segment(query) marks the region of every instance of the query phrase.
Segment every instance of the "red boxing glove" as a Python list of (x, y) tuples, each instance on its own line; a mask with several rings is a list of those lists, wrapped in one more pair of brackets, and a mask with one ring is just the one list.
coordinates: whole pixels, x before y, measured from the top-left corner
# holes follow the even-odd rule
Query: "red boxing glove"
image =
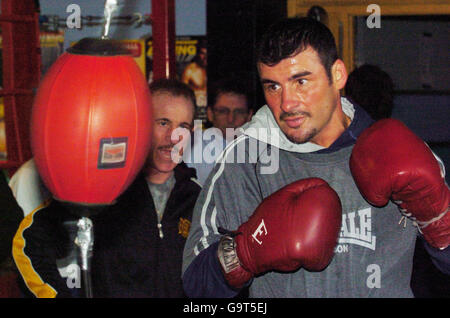
[(448, 212), (450, 192), (440, 168), (439, 164), (428, 146), (401, 122), (393, 119), (384, 119), (375, 123), (361, 134), (354, 147), (350, 160), (350, 168), (357, 186), (368, 202), (376, 206), (385, 206), (390, 199), (400, 207), (400, 211), (414, 221), (429, 244), (437, 248), (446, 248), (450, 243), (450, 216)]
[(311, 271), (319, 271), (324, 269), (332, 259), (341, 226), (342, 214), (341, 202), (337, 194), (324, 180), (317, 178), (310, 178), (297, 181), (284, 187), (268, 197), (260, 204), (248, 221), (242, 224), (235, 233), (234, 238), (230, 236), (224, 236), (219, 245), (218, 255), (226, 279), (230, 286), (240, 288), (255, 275), (272, 270), (285, 271), (293, 271), (301, 267)]

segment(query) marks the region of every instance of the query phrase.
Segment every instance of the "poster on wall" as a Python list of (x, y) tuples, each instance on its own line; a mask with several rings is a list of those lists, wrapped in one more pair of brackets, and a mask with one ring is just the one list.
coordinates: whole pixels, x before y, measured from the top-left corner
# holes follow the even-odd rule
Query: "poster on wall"
[[(181, 37), (176, 37), (176, 42), (175, 47), (177, 79), (189, 85), (194, 91), (196, 98), (197, 109), (195, 118), (206, 123), (207, 87), (207, 53), (206, 36), (183, 36)], [(146, 40), (146, 75), (150, 84), (153, 80), (152, 64), (153, 62), (153, 50), (152, 39), (150, 38)]]
[(126, 50), (127, 49), (130, 53), (132, 57), (135, 61), (144, 74), (146, 74), (146, 67), (145, 46), (145, 40), (141, 39), (128, 39), (126, 40), (120, 40), (120, 41)]

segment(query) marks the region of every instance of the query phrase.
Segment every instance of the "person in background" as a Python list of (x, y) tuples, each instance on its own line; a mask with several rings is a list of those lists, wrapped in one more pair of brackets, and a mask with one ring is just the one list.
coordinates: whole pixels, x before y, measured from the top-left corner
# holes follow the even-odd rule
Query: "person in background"
[(250, 102), (250, 89), (245, 79), (231, 76), (222, 79), (212, 84), (208, 95), (207, 118), (211, 126), (202, 132), (201, 138), (194, 138), (192, 144), (191, 156), (186, 161), (189, 166), (195, 168), (200, 182), (204, 184), (215, 163), (215, 159), (218, 157), (229, 141), (237, 137), (237, 129), (250, 120), (252, 116), (253, 112)]
[(228, 141), (234, 139), (234, 134), (232, 134), (227, 139), (227, 128), (237, 129), (250, 120), (253, 114), (250, 97), (249, 89), (245, 79), (230, 77), (218, 81), (212, 84), (208, 98), (207, 116), (209, 121), (213, 127), (220, 129), (222, 134)]
[[(151, 147), (146, 163), (141, 172), (127, 190), (118, 198), (116, 203), (107, 207), (101, 213), (91, 216), (94, 230), (94, 243), (91, 265), (92, 292), (94, 297), (108, 298), (113, 297), (184, 297), (181, 279), (182, 252), (189, 230), (193, 207), (200, 189), (194, 170), (175, 159), (182, 155), (177, 147), (192, 130), (195, 108), (195, 95), (188, 86), (176, 80), (163, 79), (152, 82), (150, 89), (152, 94), (153, 124)], [(73, 253), (73, 234), (76, 230), (76, 221), (78, 217), (70, 213), (67, 208), (56, 200), (29, 214), (24, 218), (14, 240), (13, 253), (15, 261), (30, 296), (41, 297), (83, 297), (83, 292), (76, 283), (80, 278), (72, 275), (77, 265), (77, 253)], [(66, 266), (73, 271), (65, 276), (61, 274), (61, 261), (69, 257), (72, 263)], [(173, 134), (178, 128), (186, 134)]]
[(364, 64), (354, 69), (349, 75), (345, 88), (345, 95), (352, 101), (360, 106), (375, 120), (392, 117), (391, 116), (394, 105), (394, 84), (390, 76), (378, 66), (369, 64)]

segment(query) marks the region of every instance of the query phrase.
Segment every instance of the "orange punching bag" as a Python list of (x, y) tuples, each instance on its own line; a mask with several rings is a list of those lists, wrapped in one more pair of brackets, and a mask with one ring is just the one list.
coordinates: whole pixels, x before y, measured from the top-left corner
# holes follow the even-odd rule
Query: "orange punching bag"
[(131, 183), (144, 164), (150, 147), (152, 115), (150, 93), (145, 77), (133, 59), (113, 40), (85, 38), (61, 55), (45, 75), (37, 92), (32, 111), (31, 128), (31, 145), (37, 168), (45, 184), (57, 200), (71, 204), (87, 206), (110, 205)]

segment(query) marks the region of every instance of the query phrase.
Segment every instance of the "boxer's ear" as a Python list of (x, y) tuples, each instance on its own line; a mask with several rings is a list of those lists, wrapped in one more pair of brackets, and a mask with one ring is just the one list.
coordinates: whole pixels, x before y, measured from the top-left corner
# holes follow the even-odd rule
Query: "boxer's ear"
[(331, 69), (331, 74), (333, 82), (333, 85), (339, 90), (344, 88), (348, 77), (348, 74), (344, 63), (341, 59), (337, 59), (334, 63)]

